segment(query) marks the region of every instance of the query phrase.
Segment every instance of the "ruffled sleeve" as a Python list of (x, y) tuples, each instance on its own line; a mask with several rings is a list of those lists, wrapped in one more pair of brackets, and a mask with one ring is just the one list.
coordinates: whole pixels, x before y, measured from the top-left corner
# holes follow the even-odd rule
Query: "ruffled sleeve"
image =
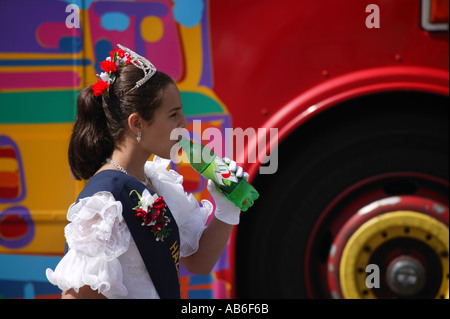
[(65, 235), (69, 250), (54, 270), (47, 269), (46, 274), (49, 281), (63, 290), (74, 289), (78, 292), (79, 288), (86, 285), (108, 297), (115, 296), (127, 296), (127, 290), (122, 282), (122, 267), (117, 258), (128, 249), (130, 241), (130, 234), (122, 215), (122, 205), (120, 201), (116, 201), (110, 192), (99, 192), (90, 197), (84, 198), (70, 206), (67, 217), (70, 222), (65, 228)]
[(158, 194), (163, 197), (174, 217), (178, 226), (180, 235), (180, 254), (183, 258), (197, 252), (200, 238), (205, 228), (208, 218), (213, 211), (213, 206), (211, 202), (207, 200), (201, 200), (201, 206), (193, 194), (188, 194), (184, 191), (183, 184), (183, 176), (172, 170), (166, 170), (171, 160), (166, 160), (155, 156), (153, 161), (148, 161), (145, 165), (145, 173), (150, 179)]

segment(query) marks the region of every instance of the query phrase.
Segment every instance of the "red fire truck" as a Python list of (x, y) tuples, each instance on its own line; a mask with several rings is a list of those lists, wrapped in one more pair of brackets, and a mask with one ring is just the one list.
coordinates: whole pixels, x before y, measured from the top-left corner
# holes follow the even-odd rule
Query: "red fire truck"
[[(448, 237), (449, 111), (448, 107), (449, 73), (448, 1), (325, 1), (212, 1), (211, 6), (211, 32), (214, 69), (214, 89), (233, 114), (234, 127), (271, 127), (279, 129), (278, 172), (271, 175), (258, 175), (258, 164), (247, 167), (261, 196), (253, 209), (243, 216), (232, 245), (237, 297), (284, 297), (355, 298), (426, 297), (448, 298)], [(378, 266), (373, 272), (368, 265)]]

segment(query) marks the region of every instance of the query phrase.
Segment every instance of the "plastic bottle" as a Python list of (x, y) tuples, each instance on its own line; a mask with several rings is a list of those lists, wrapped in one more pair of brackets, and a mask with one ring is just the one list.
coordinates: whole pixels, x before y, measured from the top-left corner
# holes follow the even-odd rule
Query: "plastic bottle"
[(254, 187), (243, 178), (238, 178), (235, 173), (231, 172), (227, 164), (209, 148), (200, 144), (194, 143), (190, 140), (184, 137), (180, 139), (179, 144), (184, 152), (185, 152), (193, 169), (206, 178), (212, 180), (215, 184), (217, 189), (221, 191), (227, 198), (229, 200), (243, 211), (247, 211), (252, 206), (254, 202), (259, 196), (259, 194)]

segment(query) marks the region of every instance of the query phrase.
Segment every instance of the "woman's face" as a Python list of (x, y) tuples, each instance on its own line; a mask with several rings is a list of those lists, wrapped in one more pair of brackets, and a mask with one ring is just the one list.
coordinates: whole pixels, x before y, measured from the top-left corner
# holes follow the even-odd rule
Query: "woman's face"
[(170, 139), (171, 134), (174, 129), (187, 127), (187, 122), (183, 114), (181, 97), (178, 89), (175, 84), (169, 84), (163, 91), (162, 104), (155, 110), (153, 119), (143, 128), (141, 142), (143, 147), (149, 152), (163, 158), (169, 159), (171, 149), (178, 141)]

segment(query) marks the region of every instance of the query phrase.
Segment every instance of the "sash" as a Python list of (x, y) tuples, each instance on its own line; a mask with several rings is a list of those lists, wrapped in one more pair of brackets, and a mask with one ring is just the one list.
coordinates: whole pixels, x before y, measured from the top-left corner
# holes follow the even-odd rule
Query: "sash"
[(91, 196), (100, 191), (107, 191), (113, 194), (114, 198), (122, 203), (123, 209), (122, 214), (154, 285), (161, 299), (180, 299), (179, 265), (180, 253), (179, 254), (180, 241), (178, 227), (168, 206), (167, 205), (165, 215), (170, 218), (170, 222), (166, 225), (170, 229), (169, 236), (162, 241), (157, 241), (155, 236), (149, 226), (142, 226), (142, 219), (136, 216), (133, 208), (137, 206), (139, 200), (134, 191), (130, 196), (131, 190), (135, 190), (141, 195), (146, 188), (153, 196), (154, 192), (144, 186), (145, 185), (134, 178), (121, 172), (113, 170), (105, 170), (93, 176), (88, 182), (80, 194), (78, 198), (79, 199)]

